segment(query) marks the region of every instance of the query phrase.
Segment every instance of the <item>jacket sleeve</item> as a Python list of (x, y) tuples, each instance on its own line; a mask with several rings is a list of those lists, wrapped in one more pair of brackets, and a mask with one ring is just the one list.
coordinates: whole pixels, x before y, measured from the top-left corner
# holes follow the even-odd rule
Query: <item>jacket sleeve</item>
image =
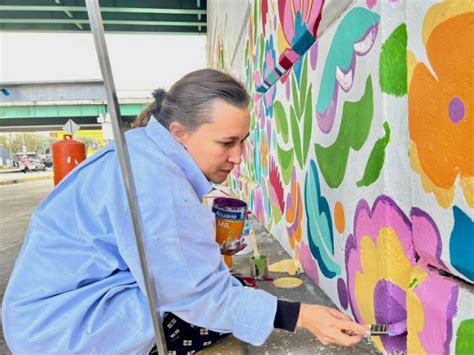
[[(136, 184), (144, 229), (144, 241), (149, 271), (153, 281), (160, 313), (172, 312), (189, 323), (219, 332), (232, 332), (237, 338), (255, 345), (262, 345), (273, 329), (277, 303), (277, 298), (265, 291), (244, 287), (231, 275), (222, 260), (219, 247), (215, 241), (215, 222), (213, 213), (203, 207), (191, 186), (178, 173), (170, 184), (157, 183), (152, 185), (142, 182)], [(121, 235), (121, 240), (123, 256), (144, 294), (144, 283), (137, 250), (132, 236)]]

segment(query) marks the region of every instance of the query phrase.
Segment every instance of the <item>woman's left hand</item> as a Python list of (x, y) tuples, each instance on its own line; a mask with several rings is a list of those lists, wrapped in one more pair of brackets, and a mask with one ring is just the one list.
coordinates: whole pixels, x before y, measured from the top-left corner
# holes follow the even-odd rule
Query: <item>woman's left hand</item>
[(247, 245), (244, 243), (237, 247), (239, 248), (229, 250), (225, 245), (221, 250), (221, 254), (224, 255), (231, 256), (235, 254), (244, 249)]

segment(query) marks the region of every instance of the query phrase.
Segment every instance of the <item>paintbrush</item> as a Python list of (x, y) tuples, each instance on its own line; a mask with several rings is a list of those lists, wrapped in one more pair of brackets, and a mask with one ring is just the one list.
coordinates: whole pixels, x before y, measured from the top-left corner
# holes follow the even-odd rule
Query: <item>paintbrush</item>
[(370, 331), (370, 335), (373, 336), (395, 336), (403, 334), (407, 332), (407, 319), (391, 324), (372, 324), (369, 329)]

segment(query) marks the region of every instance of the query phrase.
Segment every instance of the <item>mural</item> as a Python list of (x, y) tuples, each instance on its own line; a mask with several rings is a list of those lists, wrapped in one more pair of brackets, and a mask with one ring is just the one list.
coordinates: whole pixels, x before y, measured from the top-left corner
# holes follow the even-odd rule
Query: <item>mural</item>
[[(334, 0), (255, 0), (251, 2), (241, 60), (246, 69), (235, 73), (246, 85), (251, 96), (251, 132), (243, 153), (243, 162), (228, 181), (237, 194), (247, 201), (253, 212), (289, 253), (298, 259), (308, 277), (325, 291), (340, 308), (362, 323), (402, 324), (396, 335), (374, 339), (378, 349), (388, 353), (465, 353), (474, 350), (474, 140), (472, 51), (466, 50), (474, 40), (474, 2), (456, 0), (413, 2), (398, 0), (356, 0), (344, 6)], [(223, 39), (212, 63), (221, 63), (223, 48), (233, 50)]]

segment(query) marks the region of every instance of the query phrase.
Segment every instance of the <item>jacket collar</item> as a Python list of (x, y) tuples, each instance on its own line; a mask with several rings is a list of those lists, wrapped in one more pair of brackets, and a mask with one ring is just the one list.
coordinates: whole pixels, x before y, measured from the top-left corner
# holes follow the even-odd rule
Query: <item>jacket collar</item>
[(152, 115), (145, 129), (146, 135), (156, 144), (160, 147), (167, 156), (180, 167), (191, 184), (197, 195), (201, 199), (203, 195), (207, 194), (212, 190), (212, 186), (191, 156), (181, 144), (172, 136), (170, 132), (155, 119)]

